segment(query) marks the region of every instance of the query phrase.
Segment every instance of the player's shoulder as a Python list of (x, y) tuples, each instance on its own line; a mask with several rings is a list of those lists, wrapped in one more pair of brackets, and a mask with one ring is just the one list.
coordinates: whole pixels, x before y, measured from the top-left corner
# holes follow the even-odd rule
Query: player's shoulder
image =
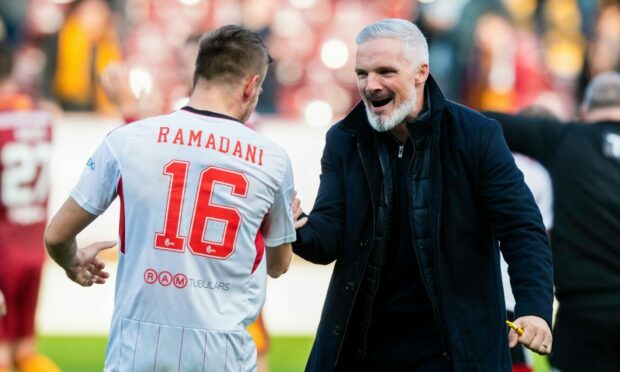
[(263, 134), (258, 132), (254, 129), (248, 127), (244, 127), (244, 129), (253, 140), (256, 143), (269, 150), (283, 155), (287, 154), (284, 148)]
[(129, 122), (128, 123), (124, 123), (113, 129), (107, 134), (107, 138), (113, 140), (129, 136), (132, 132), (139, 132), (149, 128), (154, 127), (161, 124), (170, 122), (169, 118), (172, 113), (167, 113), (169, 114), (164, 114), (145, 118)]

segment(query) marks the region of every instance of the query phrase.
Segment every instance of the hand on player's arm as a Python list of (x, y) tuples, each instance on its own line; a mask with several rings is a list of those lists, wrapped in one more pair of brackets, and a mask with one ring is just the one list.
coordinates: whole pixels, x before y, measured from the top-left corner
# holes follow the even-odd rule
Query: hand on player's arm
[(548, 324), (544, 319), (536, 316), (523, 316), (516, 319), (513, 323), (524, 330), (523, 334), (519, 335), (515, 330), (511, 329), (509, 333), (509, 345), (512, 349), (519, 342), (529, 349), (543, 355), (551, 353), (552, 347), (552, 334)]
[(5, 299), (3, 294), (1, 290), (0, 291), (0, 317), (3, 317), (5, 314), (6, 316), (7, 309)]
[(307, 223), (308, 219), (309, 218), (305, 216), (303, 217), (300, 216), (304, 215), (301, 205), (300, 199), (297, 198), (297, 192), (295, 191), (293, 192), (292, 209), (293, 217), (295, 229), (298, 229), (302, 227)]
[(116, 241), (97, 242), (81, 249), (77, 248), (76, 235), (93, 221), (96, 217), (79, 206), (72, 198), (68, 198), (61, 208), (48, 225), (45, 235), (45, 244), (49, 254), (65, 271), (68, 277), (73, 281), (83, 286), (90, 286), (94, 284), (104, 284), (109, 275), (104, 269), (106, 264), (97, 257), (99, 251), (116, 246)]

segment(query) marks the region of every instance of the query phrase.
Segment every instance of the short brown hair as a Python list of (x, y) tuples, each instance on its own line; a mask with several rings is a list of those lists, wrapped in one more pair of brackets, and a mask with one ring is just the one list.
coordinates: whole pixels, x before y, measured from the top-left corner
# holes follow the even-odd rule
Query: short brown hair
[(234, 25), (227, 25), (203, 35), (199, 42), (199, 49), (194, 76), (194, 87), (199, 79), (203, 79), (227, 84), (234, 83), (244, 77), (257, 74), (261, 76), (265, 73), (265, 68), (272, 60), (264, 43), (258, 34)]

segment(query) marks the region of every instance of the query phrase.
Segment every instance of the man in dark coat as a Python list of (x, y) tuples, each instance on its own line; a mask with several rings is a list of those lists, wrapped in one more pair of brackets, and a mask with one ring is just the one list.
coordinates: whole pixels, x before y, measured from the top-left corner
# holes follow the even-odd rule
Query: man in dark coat
[(511, 330), (510, 344), (519, 342), (542, 355), (551, 351), (552, 279), (551, 253), (540, 214), (504, 141), (499, 124), (473, 111), (446, 100), (429, 73), (427, 44), (417, 26), (405, 20), (386, 19), (366, 27), (357, 37), (356, 74), (362, 102), (328, 132), (322, 160), (321, 182), (314, 208), (307, 219), (300, 219), (295, 253), (314, 263), (326, 264), (336, 261), (316, 337), (306, 371), (412, 370), (431, 371), (510, 371), (509, 341), (499, 265), (499, 243), (507, 261), (516, 300), (516, 323), (524, 332), (520, 336)]
[(587, 87), (580, 120), (569, 123), (562, 123), (553, 119), (524, 117), (495, 113), (487, 114), (500, 121), (510, 148), (534, 158), (546, 166), (552, 180), (554, 196), (554, 226), (551, 232), (554, 252), (556, 295), (559, 305), (553, 332), (556, 347), (550, 359), (553, 366), (565, 372), (590, 370), (595, 371), (619, 371), (620, 365), (620, 250), (620, 74), (615, 71), (597, 75)]

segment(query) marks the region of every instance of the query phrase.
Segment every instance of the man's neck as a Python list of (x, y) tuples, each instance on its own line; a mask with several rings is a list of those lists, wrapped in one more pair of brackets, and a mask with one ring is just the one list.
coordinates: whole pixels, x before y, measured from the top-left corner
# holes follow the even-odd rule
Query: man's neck
[[(407, 120), (390, 130), (390, 132), (396, 139), (402, 143), (406, 142), (409, 136), (409, 134), (406, 123), (407, 123)], [(421, 114), (425, 104), (425, 86), (423, 83), (422, 88), (418, 90), (417, 95), (418, 99), (416, 100), (415, 115), (416, 119)]]
[(196, 87), (191, 95), (188, 105), (194, 109), (210, 111), (225, 115), (236, 119), (240, 121), (242, 116), (242, 110), (239, 104), (234, 102), (234, 95), (226, 95), (227, 91), (213, 87), (212, 88)]
[(390, 133), (402, 144), (406, 142), (409, 136), (408, 130), (405, 121), (397, 126), (390, 130)]

